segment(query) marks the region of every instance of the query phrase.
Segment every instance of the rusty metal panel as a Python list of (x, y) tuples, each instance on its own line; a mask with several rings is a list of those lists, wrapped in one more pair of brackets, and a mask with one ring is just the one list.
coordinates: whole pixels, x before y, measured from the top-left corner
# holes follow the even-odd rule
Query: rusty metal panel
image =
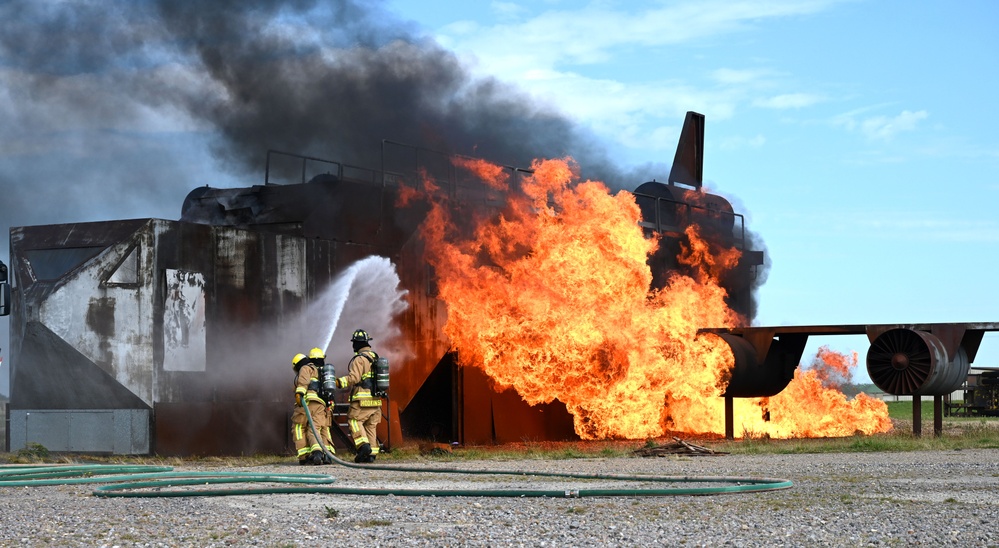
[(168, 371), (204, 371), (207, 361), (205, 305), (205, 279), (201, 273), (172, 269), (165, 269), (164, 277), (166, 288), (163, 306), (163, 370)]
[(579, 440), (573, 428), (573, 419), (562, 403), (556, 401), (546, 405), (530, 406), (511, 388), (498, 393), (492, 386), (493, 382), (478, 368), (464, 367), (461, 374), (462, 444), (485, 444), (548, 440)]
[(284, 402), (239, 401), (221, 402), (202, 402), (157, 403), (153, 410), (155, 418), (155, 453), (161, 456), (222, 455), (232, 456), (249, 455), (260, 453), (283, 454), (290, 450), (290, 417), (292, 406)]
[(494, 415), (497, 411), (492, 405), (492, 396), (493, 392), (487, 384), (484, 374), (473, 368), (460, 368), (458, 377), (459, 389), (458, 413), (460, 414), (459, 437), (458, 441), (465, 445), (476, 445), (491, 444), (495, 442), (493, 429)]
[(383, 408), (383, 417), (377, 428), (377, 436), (381, 440), (390, 448), (399, 446), (403, 440), (403, 436), (398, 406), (392, 400), (387, 400)]
[(446, 320), (446, 306), (437, 298), (432, 269), (423, 258), (423, 244), (418, 238), (413, 238), (403, 247), (397, 264), (401, 285), (409, 290), (407, 297), (410, 306), (403, 313), (400, 318), (402, 328), (411, 345), (414, 357), (391, 371), (393, 400), (404, 412), (419, 390), (450, 349), (450, 342), (443, 332), (443, 327)]

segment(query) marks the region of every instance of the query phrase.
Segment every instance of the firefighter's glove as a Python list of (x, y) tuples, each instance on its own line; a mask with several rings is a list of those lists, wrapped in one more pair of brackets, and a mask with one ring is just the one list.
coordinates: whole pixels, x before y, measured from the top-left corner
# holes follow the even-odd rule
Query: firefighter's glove
[(296, 393), (295, 398), (296, 403), (299, 407), (300, 406), (304, 407), (303, 396), (300, 394)]

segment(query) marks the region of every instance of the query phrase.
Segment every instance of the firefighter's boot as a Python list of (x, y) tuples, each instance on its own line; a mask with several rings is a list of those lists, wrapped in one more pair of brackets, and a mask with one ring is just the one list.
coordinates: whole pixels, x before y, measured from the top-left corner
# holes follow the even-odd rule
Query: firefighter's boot
[(369, 459), (372, 453), (371, 447), (369, 443), (364, 443), (358, 447), (356, 455), (354, 461), (356, 463), (365, 463), (370, 462)]

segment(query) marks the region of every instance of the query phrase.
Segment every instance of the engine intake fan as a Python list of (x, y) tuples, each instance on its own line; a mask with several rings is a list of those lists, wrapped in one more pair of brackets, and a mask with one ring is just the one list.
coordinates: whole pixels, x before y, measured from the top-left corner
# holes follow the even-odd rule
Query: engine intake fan
[(884, 332), (875, 338), (867, 352), (867, 370), (874, 384), (887, 393), (895, 395), (944, 395), (960, 389), (967, 376), (971, 364), (964, 349), (958, 347), (955, 356), (948, 356), (945, 346), (937, 336), (923, 331), (901, 328), (896, 328)]

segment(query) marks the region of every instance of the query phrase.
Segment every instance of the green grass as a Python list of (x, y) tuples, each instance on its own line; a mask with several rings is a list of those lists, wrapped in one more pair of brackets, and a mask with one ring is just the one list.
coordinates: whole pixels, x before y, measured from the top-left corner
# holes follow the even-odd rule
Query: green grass
[[(735, 455), (874, 452), (894, 452), (999, 448), (999, 420), (970, 419), (944, 421), (944, 435), (934, 437), (932, 421), (924, 422), (922, 436), (915, 436), (908, 427), (897, 427), (893, 432), (868, 436), (860, 435), (837, 438), (791, 439), (749, 438), (735, 440), (690, 438), (679, 435), (684, 440), (716, 451)], [(456, 447), (451, 455), (443, 456), (423, 456), (415, 445), (396, 448), (380, 455), (378, 463), (387, 465), (422, 462), (454, 462), (481, 460), (502, 461), (525, 460), (552, 460), (635, 457), (634, 451), (651, 445), (668, 444), (674, 440), (670, 438), (658, 440), (608, 441), (531, 444), (529, 448), (522, 444), (487, 446)], [(294, 457), (277, 455), (213, 458), (176, 458), (112, 456), (108, 457), (77, 456), (60, 454), (45, 461), (67, 463), (77, 461), (93, 462), (153, 464), (174, 466), (201, 464), (241, 467), (286, 464)], [(15, 455), (0, 453), (0, 462), (26, 462)], [(679, 454), (666, 457), (680, 459), (717, 457), (697, 457)]]
[[(890, 417), (894, 419), (911, 420), (913, 419), (912, 401), (899, 401), (897, 402), (886, 402)], [(928, 421), (931, 425), (934, 417), (934, 406), (932, 397), (924, 397), (921, 399), (920, 412), (921, 419), (925, 425)], [(958, 419), (962, 417), (945, 417), (948, 419)]]
[[(912, 402), (887, 402), (889, 416), (896, 425), (892, 432), (867, 436), (860, 435), (839, 438), (787, 439), (751, 438), (728, 440), (719, 437), (675, 435), (685, 441), (730, 454), (783, 454), (839, 452), (896, 452), (934, 450), (955, 450), (985, 448), (999, 448), (999, 417), (943, 417), (943, 431), (941, 436), (934, 436), (933, 398), (924, 398), (921, 404), (922, 436), (915, 436), (912, 431)], [(494, 446), (458, 446), (449, 454), (437, 456), (420, 454), (418, 439), (379, 455), (378, 464), (394, 464), (424, 461), (453, 462), (476, 460), (554, 460), (633, 457), (635, 450), (667, 444), (673, 441), (671, 436), (653, 440), (626, 440), (583, 442), (554, 442), (532, 441)], [(41, 445), (33, 444), (30, 448), (14, 453), (0, 453), (0, 463), (56, 462), (133, 463), (177, 466), (195, 464), (229, 466), (265, 466), (290, 463), (293, 457), (281, 455), (257, 455), (237, 457), (188, 457), (184, 458), (148, 456), (141, 457), (111, 456), (100, 457), (51, 454)], [(714, 458), (678, 455), (667, 458)]]
[[(912, 401), (899, 401), (897, 402), (886, 402), (890, 417), (894, 419), (909, 420), (913, 418)], [(934, 416), (934, 405), (933, 398), (929, 396), (923, 396), (921, 400), (920, 411), (920, 416), (923, 423), (932, 423)], [(997, 421), (994, 423), (999, 424), (999, 417), (977, 416), (962, 417), (958, 416), (947, 416), (945, 408), (944, 411), (944, 420), (957, 422), (980, 421)], [(960, 401), (956, 400), (952, 403), (963, 403)]]

